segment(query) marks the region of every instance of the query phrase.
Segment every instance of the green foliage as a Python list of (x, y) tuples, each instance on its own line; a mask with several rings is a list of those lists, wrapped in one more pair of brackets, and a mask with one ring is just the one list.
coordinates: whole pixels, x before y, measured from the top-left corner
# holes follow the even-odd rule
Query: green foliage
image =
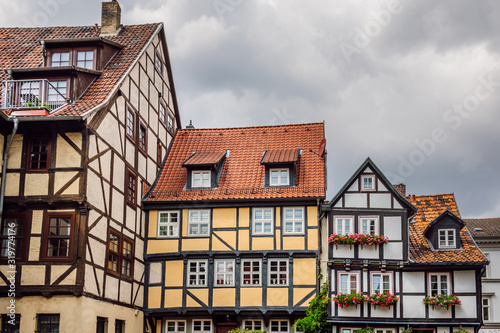
[(234, 329), (228, 332), (229, 333), (267, 333), (267, 331), (257, 330), (241, 329), (237, 328), (239, 329)]
[(297, 320), (294, 326), (300, 331), (307, 333), (314, 333), (327, 332), (328, 323), (327, 322), (327, 318), (328, 314), (327, 311), (329, 300), (328, 293), (329, 283), (327, 280), (322, 286), (320, 292), (313, 299), (309, 304), (309, 306), (306, 312), (306, 316)]
[(410, 328), (404, 329), (400, 332), (402, 333), (412, 333), (413, 330), (412, 327), (408, 327)]
[(357, 330), (356, 329), (356, 333), (373, 333), (374, 331), (372, 327), (367, 326), (367, 327)]
[(446, 308), (451, 305), (461, 305), (461, 302), (457, 296), (453, 294), (448, 295), (444, 294), (436, 294), (433, 296), (427, 296), (423, 299), (423, 303), (432, 307), (433, 309), (436, 305), (441, 307)]
[(465, 329), (461, 326), (460, 326), (458, 330), (453, 332), (454, 333), (469, 333), (469, 331)]
[(348, 294), (340, 293), (333, 297), (333, 301), (341, 308), (345, 307), (356, 306), (366, 300), (364, 294), (360, 293), (354, 293)]

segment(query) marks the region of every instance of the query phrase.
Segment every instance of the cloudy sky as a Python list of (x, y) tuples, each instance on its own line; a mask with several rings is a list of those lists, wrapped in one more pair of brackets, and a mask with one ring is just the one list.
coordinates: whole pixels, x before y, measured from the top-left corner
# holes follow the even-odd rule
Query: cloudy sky
[[(393, 1), (261, 0), (152, 0), (144, 1), (120, 0), (123, 24), (164, 22), (183, 126), (193, 120), (195, 127), (216, 127), (270, 125), (325, 121), (328, 153), (328, 198), (332, 197), (368, 155), (394, 183), (405, 182), (409, 194), (455, 193), (462, 217), (500, 217), (500, 211), (500, 53), (500, 1), (445, 0), (427, 1), (397, 0)], [(92, 25), (100, 22), (101, 0), (0, 0), (0, 26)]]

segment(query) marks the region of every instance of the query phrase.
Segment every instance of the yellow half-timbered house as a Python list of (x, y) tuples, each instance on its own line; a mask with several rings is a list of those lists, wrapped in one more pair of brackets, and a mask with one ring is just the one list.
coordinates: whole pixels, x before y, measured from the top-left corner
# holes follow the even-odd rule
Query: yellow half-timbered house
[(214, 129), (180, 129), (169, 150), (161, 174), (143, 201), (146, 214), (146, 279), (145, 312), (153, 332), (165, 332), (222, 333), (234, 328), (265, 329), (270, 332), (291, 332), (295, 320), (304, 315), (308, 303), (316, 293), (318, 272), (317, 268), (319, 239), (318, 208), (325, 195), (324, 127), (322, 123), (294, 125)]

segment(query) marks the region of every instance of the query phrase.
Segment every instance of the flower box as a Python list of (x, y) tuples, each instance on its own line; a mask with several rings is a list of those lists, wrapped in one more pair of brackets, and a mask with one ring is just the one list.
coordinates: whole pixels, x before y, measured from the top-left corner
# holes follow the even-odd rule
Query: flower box
[(399, 301), (399, 297), (395, 296), (392, 294), (388, 292), (380, 294), (378, 293), (368, 296), (366, 296), (366, 301), (370, 304), (375, 306), (376, 307), (391, 307), (389, 306), (394, 305)]
[(423, 299), (423, 303), (432, 307), (433, 309), (435, 306), (439, 306), (443, 308), (447, 308), (451, 305), (459, 305), (462, 303), (461, 302), (457, 296), (453, 294), (448, 295), (442, 294), (436, 294), (433, 296), (427, 296)]
[(388, 243), (389, 239), (386, 237), (379, 235), (352, 234), (331, 234), (328, 239), (328, 242), (333, 244), (346, 246), (349, 245), (379, 245), (383, 244)]
[(366, 296), (361, 293), (354, 293), (348, 294), (340, 293), (333, 297), (333, 301), (340, 307), (343, 308), (345, 307), (356, 306), (364, 301), (365, 301), (365, 297)]

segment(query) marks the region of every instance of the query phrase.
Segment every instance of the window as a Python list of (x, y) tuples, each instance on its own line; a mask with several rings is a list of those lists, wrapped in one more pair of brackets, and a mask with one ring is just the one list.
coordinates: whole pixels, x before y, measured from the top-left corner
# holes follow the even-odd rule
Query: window
[(372, 217), (361, 217), (360, 220), (360, 233), (366, 235), (377, 235), (379, 234), (378, 227), (378, 218)]
[(134, 173), (129, 170), (127, 170), (127, 191), (126, 200), (127, 204), (131, 205), (131, 206), (135, 207), (136, 203), (137, 191), (137, 177)]
[(179, 215), (180, 215), (179, 211), (160, 211), (158, 219), (158, 237), (178, 237), (179, 225)]
[(253, 211), (253, 234), (257, 235), (262, 234), (266, 234), (273, 235), (273, 208), (254, 208)]
[(209, 236), (210, 212), (209, 210), (189, 210), (188, 215), (188, 236)]
[(285, 208), (284, 211), (285, 219), (284, 217), (285, 229), (285, 233), (304, 234), (304, 208), (300, 208), (294, 207), (296, 208)]
[(157, 144), (157, 164), (161, 166), (162, 162), (162, 145), (160, 141), (158, 141)]
[(29, 155), (27, 158), (27, 170), (33, 172), (39, 172), (48, 171), (50, 164), (50, 141), (49, 136), (38, 136), (29, 138), (29, 145), (28, 149)]
[(143, 153), (147, 154), (147, 129), (145, 125), (141, 123), (139, 127), (139, 148)]
[(107, 271), (114, 275), (129, 279), (132, 277), (134, 255), (133, 257), (134, 249), (134, 242), (129, 238), (112, 229), (109, 230)]
[(0, 240), (1, 244), (0, 255), (0, 260), (15, 259), (20, 260), (24, 260), (26, 242), (25, 238), (27, 231), (27, 226), (28, 216), (25, 214), (5, 214), (1, 224)]
[(89, 69), (93, 69), (94, 67), (94, 51), (78, 51), (77, 54), (77, 67), (79, 67)]
[(286, 260), (269, 260), (269, 285), (288, 285), (288, 261)]
[(107, 333), (108, 331), (108, 319), (104, 317), (97, 317), (96, 333)]
[(207, 286), (207, 260), (193, 260), (188, 262), (188, 286)]
[(176, 333), (186, 332), (186, 322), (184, 321), (177, 321), (167, 320), (165, 323), (165, 332), (169, 332)]
[(376, 273), (372, 274), (372, 292), (374, 293), (378, 293), (380, 294), (388, 292), (392, 292), (392, 275), (389, 273)]
[(132, 140), (136, 139), (135, 138), (135, 114), (130, 107), (127, 107), (126, 118), (126, 135)]
[(37, 317), (37, 333), (58, 333), (59, 331), (60, 314), (38, 314)]
[(155, 54), (154, 65), (157, 72), (161, 75), (163, 75), (163, 67), (161, 58), (158, 52), (156, 50)]
[(1, 333), (19, 333), (20, 331), (20, 314), (15, 314), (13, 319), (10, 315), (6, 314), (2, 314)]
[(375, 333), (395, 333), (395, 329), (389, 329), (385, 328), (387, 329), (375, 329)]
[(67, 90), (67, 82), (68, 81), (65, 80), (61, 81), (51, 81), (48, 85), (48, 92), (47, 99), (49, 103), (52, 107), (55, 103), (62, 103), (66, 102)]
[(482, 301), (482, 306), (483, 320), (485, 321), (489, 321), (491, 320), (490, 315), (490, 299), (488, 298), (483, 298)]
[(432, 296), (438, 294), (442, 294), (447, 295), (450, 293), (449, 286), (449, 274), (445, 273), (440, 273), (438, 274), (429, 274), (429, 294)]
[(212, 332), (212, 321), (210, 320), (193, 320), (192, 324), (192, 328), (193, 332), (198, 333), (208, 333)]
[(289, 324), (287, 320), (271, 320), (270, 323), (270, 331), (271, 333), (278, 332), (289, 332)]
[(339, 273), (338, 292), (341, 293), (345, 294), (358, 293), (359, 290), (358, 273)]
[(456, 247), (455, 236), (455, 229), (440, 229), (438, 230), (439, 236), (439, 248), (454, 248)]
[(334, 228), (336, 234), (341, 234), (341, 235), (345, 234), (349, 234), (354, 232), (353, 223), (353, 218), (351, 217), (335, 217), (334, 219), (335, 223)]
[(215, 260), (215, 286), (234, 286), (234, 260)]
[(270, 185), (273, 186), (288, 186), (289, 184), (289, 169), (287, 168), (283, 168), (279, 169), (270, 169)]
[(261, 285), (261, 260), (242, 260), (242, 283), (244, 286), (248, 286), (252, 285), (257, 286)]
[(371, 175), (367, 176), (361, 176), (361, 189), (362, 191), (366, 191), (375, 190), (375, 177), (374, 175)]
[(160, 98), (159, 101), (159, 119), (164, 125), (166, 122), (166, 106), (164, 101)]
[(203, 170), (205, 171), (192, 171), (192, 182), (191, 187), (196, 188), (202, 187), (207, 188), (211, 187), (211, 172), (209, 171)]
[(52, 54), (51, 61), (51, 66), (54, 67), (69, 66), (70, 64), (70, 52), (56, 52)]
[(261, 330), (263, 329), (263, 325), (261, 320), (244, 320), (243, 328), (249, 330)]
[(167, 118), (167, 129), (171, 132), (175, 131), (174, 130), (174, 117), (169, 111)]
[(51, 213), (46, 215), (45, 226), (45, 235), (43, 255), (45, 260), (68, 260), (70, 259), (72, 231), (74, 222), (74, 216), (71, 214)]
[(116, 319), (115, 322), (115, 333), (124, 333), (125, 331), (125, 320)]

